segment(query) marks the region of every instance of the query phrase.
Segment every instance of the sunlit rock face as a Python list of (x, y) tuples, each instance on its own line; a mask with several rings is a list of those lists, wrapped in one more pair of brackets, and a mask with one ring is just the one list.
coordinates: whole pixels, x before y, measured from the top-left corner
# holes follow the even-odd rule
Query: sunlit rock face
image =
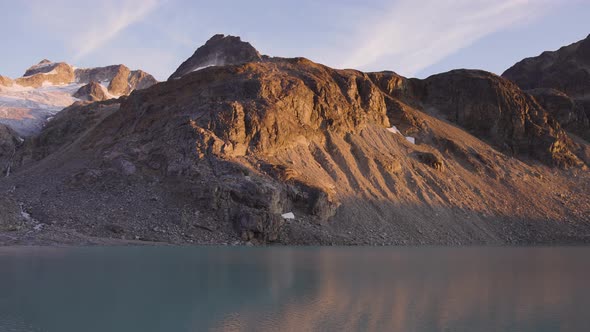
[(93, 81), (83, 86), (74, 93), (73, 97), (77, 98), (81, 100), (90, 101), (101, 101), (109, 99), (113, 97), (104, 86), (98, 83)]

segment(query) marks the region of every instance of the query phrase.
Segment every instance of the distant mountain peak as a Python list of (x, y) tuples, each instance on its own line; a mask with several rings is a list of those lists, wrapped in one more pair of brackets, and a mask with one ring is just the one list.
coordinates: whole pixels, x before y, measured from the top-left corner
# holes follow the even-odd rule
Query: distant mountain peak
[(131, 70), (122, 64), (103, 67), (87, 68), (77, 68), (64, 62), (54, 62), (47, 59), (43, 60), (27, 69), (23, 76), (13, 79), (0, 75), (0, 124), (8, 125), (21, 136), (28, 136), (38, 133), (48, 120), (58, 112), (78, 100), (97, 101), (115, 98), (128, 95), (134, 90), (148, 88), (158, 82), (152, 75), (140, 70)]
[(180, 65), (180, 67), (170, 76), (169, 80), (179, 78), (191, 72), (203, 69), (208, 67), (225, 65), (240, 64), (250, 62), (258, 62), (262, 61), (262, 56), (250, 43), (242, 41), (241, 37), (221, 34), (217, 34), (212, 37), (202, 46), (197, 49), (193, 55)]

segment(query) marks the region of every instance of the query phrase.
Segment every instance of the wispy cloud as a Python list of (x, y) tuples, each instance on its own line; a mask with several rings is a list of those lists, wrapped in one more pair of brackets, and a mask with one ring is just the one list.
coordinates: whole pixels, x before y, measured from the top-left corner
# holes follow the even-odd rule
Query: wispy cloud
[(359, 31), (358, 44), (339, 66), (366, 69), (385, 64), (394, 65), (402, 74), (413, 75), (425, 68), (438, 62), (448, 56), (489, 34), (538, 17), (546, 13), (554, 1), (548, 0), (451, 0), (447, 1), (429, 0), (422, 1), (400, 0), (377, 16), (371, 18), (371, 23), (364, 21)]
[(109, 8), (103, 15), (98, 25), (91, 26), (77, 37), (78, 41), (73, 45), (77, 45), (78, 49), (74, 56), (74, 60), (79, 59), (89, 54), (117, 36), (126, 28), (131, 25), (142, 20), (156, 8), (158, 4), (157, 0), (133, 0), (131, 1), (118, 1), (117, 5)]
[(32, 0), (28, 2), (31, 13), (36, 23), (53, 31), (60, 36), (63, 43), (72, 53), (72, 60), (76, 61), (85, 57), (119, 36), (128, 27), (143, 20), (158, 7), (160, 0), (102, 0), (94, 3), (91, 7), (78, 1), (58, 0), (49, 4), (45, 1)]

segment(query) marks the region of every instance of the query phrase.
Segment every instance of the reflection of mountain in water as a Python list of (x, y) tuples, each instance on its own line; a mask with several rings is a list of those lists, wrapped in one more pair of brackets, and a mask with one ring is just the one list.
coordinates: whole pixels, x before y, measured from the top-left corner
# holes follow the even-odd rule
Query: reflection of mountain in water
[(563, 251), (552, 249), (413, 249), (409, 250), (373, 249), (363, 250), (353, 249), (323, 250), (296, 262), (294, 269), (306, 269), (320, 279), (315, 291), (309, 292), (288, 288), (277, 305), (270, 310), (250, 307), (239, 313), (232, 315), (220, 325), (220, 330), (295, 331), (476, 331), (484, 327), (490, 330), (539, 331), (545, 330), (578, 331), (585, 325), (582, 302), (588, 302), (589, 292), (580, 292), (590, 274), (590, 267), (583, 259), (583, 250), (572, 249), (570, 253), (574, 262), (564, 259)]
[(9, 330), (16, 323), (32, 330), (72, 332), (77, 331), (199, 331), (212, 329), (219, 331), (550, 331), (583, 331), (590, 302), (588, 248), (473, 248), (451, 249), (429, 248), (251, 248), (64, 248), (58, 249), (0, 248), (0, 331)]

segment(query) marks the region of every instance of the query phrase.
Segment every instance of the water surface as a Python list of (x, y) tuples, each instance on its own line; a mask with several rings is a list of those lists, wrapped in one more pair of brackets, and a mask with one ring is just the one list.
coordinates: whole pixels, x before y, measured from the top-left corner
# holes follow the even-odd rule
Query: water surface
[(18, 248), (0, 248), (0, 331), (92, 332), (119, 331), (368, 331), (590, 331), (590, 248), (237, 248), (118, 247), (104, 248)]

